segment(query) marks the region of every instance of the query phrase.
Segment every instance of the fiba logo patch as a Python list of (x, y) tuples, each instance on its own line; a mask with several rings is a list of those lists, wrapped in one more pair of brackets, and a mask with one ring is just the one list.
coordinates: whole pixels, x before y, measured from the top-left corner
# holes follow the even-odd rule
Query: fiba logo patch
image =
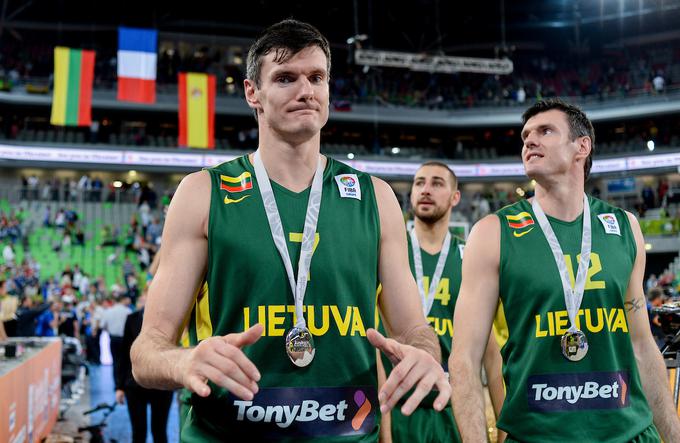
[(619, 226), (618, 221), (616, 217), (613, 213), (606, 213), (604, 214), (599, 214), (597, 217), (601, 222), (604, 228), (606, 234), (621, 235)]
[(351, 198), (361, 200), (361, 191), (359, 182), (356, 174), (342, 174), (335, 176), (335, 180), (337, 184), (340, 195), (340, 197), (345, 198)]
[(352, 427), (356, 432), (360, 429), (364, 422), (367, 416), (370, 414), (372, 407), (370, 402), (367, 398), (363, 391), (357, 390), (354, 395), (354, 402), (359, 408), (352, 420)]
[(340, 178), (341, 183), (347, 187), (353, 188), (355, 186), (356, 182), (352, 177), (348, 176), (344, 176)]

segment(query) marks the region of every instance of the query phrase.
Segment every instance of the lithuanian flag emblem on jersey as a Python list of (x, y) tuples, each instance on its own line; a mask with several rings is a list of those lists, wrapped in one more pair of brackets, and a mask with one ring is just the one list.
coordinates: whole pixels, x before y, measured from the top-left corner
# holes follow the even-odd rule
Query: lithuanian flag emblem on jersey
[(532, 216), (527, 212), (522, 212), (516, 215), (506, 215), (506, 218), (510, 227), (514, 229), (521, 229), (535, 224)]
[(228, 176), (224, 175), (220, 175), (221, 181), (221, 185), (219, 189), (234, 193), (237, 192), (242, 192), (247, 190), (252, 189), (252, 180), (251, 173), (247, 171), (236, 177)]

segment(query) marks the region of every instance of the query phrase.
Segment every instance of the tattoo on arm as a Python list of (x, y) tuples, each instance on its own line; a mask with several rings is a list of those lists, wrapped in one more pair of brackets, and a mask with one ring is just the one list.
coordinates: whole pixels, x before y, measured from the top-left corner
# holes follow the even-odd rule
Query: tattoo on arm
[(631, 312), (635, 312), (639, 311), (642, 307), (642, 304), (641, 299), (637, 298), (632, 299), (634, 300), (624, 302), (624, 306), (626, 307), (626, 311)]

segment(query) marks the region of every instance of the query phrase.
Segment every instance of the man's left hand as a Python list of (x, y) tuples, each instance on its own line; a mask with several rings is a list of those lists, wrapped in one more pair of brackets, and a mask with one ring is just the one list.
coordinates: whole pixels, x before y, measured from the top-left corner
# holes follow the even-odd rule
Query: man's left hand
[(399, 399), (411, 389), (415, 387), (414, 392), (401, 408), (401, 412), (408, 416), (413, 412), (427, 394), (435, 388), (440, 392), (434, 402), (434, 409), (442, 411), (451, 397), (451, 389), (450, 384), (440, 362), (438, 362), (427, 352), (409, 345), (400, 343), (393, 339), (387, 338), (374, 329), (367, 329), (367, 337), (370, 343), (385, 354), (390, 360), (394, 366), (389, 376), (380, 391), (378, 396), (381, 406), (381, 412), (385, 413), (393, 408)]

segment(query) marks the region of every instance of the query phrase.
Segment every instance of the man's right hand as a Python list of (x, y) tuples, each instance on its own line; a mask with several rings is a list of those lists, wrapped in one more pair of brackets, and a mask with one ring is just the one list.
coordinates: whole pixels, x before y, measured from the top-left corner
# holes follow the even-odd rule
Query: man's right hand
[(258, 382), (261, 376), (255, 365), (246, 357), (241, 348), (254, 343), (259, 340), (263, 332), (262, 324), (256, 324), (244, 332), (212, 337), (201, 341), (197, 346), (186, 353), (179, 366), (181, 382), (186, 388), (202, 397), (207, 397), (211, 391), (207, 382), (210, 381), (226, 389), (234, 395), (244, 400), (251, 400), (258, 391)]

